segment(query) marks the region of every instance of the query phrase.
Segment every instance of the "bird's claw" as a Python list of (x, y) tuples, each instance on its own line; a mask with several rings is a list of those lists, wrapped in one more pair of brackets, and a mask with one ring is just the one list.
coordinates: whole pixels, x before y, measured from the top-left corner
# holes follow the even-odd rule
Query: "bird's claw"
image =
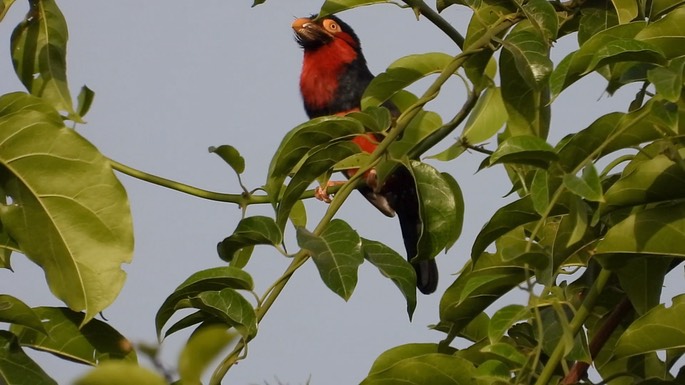
[(332, 199), (331, 194), (328, 193), (328, 188), (331, 187), (341, 185), (345, 183), (344, 181), (328, 181), (325, 186), (317, 186), (314, 191), (314, 197), (317, 199), (326, 203), (331, 203)]

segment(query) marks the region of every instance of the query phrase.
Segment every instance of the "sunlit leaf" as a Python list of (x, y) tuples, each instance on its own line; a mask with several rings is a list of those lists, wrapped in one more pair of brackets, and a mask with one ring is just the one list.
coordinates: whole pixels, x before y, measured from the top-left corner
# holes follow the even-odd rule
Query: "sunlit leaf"
[(418, 80), (428, 75), (441, 72), (453, 59), (451, 56), (444, 53), (426, 53), (407, 56), (399, 59), (394, 62), (388, 67), (386, 71), (376, 76), (372, 81), (365, 91), (362, 97), (362, 107), (365, 109), (371, 106), (378, 106), (389, 99), (396, 93)]
[(680, 348), (685, 347), (685, 331), (682, 326), (685, 315), (685, 295), (679, 295), (673, 298), (671, 307), (666, 308), (663, 304), (654, 308), (633, 322), (620, 337), (616, 346), (615, 352), (618, 356), (622, 357), (651, 352), (657, 350)]
[(410, 263), (396, 252), (387, 246), (379, 242), (362, 238), (362, 249), (365, 259), (378, 268), (382, 274), (392, 280), (399, 289), (407, 301), (407, 312), (411, 320), (416, 306), (416, 274), (415, 270)]
[(400, 361), (428, 354), (438, 353), (439, 344), (427, 343), (411, 343), (409, 344), (401, 345), (387, 350), (377, 357), (369, 371), (369, 375), (381, 372), (387, 370)]
[(0, 162), (10, 175), (2, 180), (4, 192), (12, 197), (14, 204), (0, 208), (0, 218), (4, 229), (30, 259), (42, 267), (52, 292), (75, 311), (86, 310), (85, 323), (113, 302), (124, 283), (125, 274), (120, 265), (131, 261), (133, 250), (132, 220), (125, 190), (113, 173), (108, 161), (95, 147), (74, 131), (65, 127), (60, 116), (40, 99), (21, 93), (11, 93), (0, 97)]
[(548, 56), (548, 43), (541, 39), (539, 34), (526, 30), (513, 32), (503, 41), (503, 48), (510, 53), (517, 70), (530, 88), (535, 89), (539, 89), (551, 74), (553, 65), (551, 60)]
[(546, 42), (551, 42), (556, 40), (559, 27), (559, 19), (554, 8), (550, 2), (546, 0), (529, 0), (524, 2), (521, 8), (528, 20), (542, 37)]
[(209, 147), (209, 152), (217, 154), (220, 157), (238, 174), (242, 174), (245, 169), (245, 161), (236, 148), (230, 145), (221, 145), (218, 147)]
[(46, 333), (45, 328), (41, 321), (41, 318), (27, 305), (13, 296), (1, 294), (0, 297), (0, 322), (18, 325), (32, 329), (42, 333)]
[(594, 35), (611, 27), (618, 25), (618, 16), (615, 10), (607, 4), (596, 4), (595, 6), (590, 5), (590, 6), (581, 8), (581, 18), (578, 27), (578, 41), (579, 47), (583, 45)]
[(445, 385), (462, 385), (471, 384), (475, 370), (473, 364), (462, 358), (451, 355), (438, 353), (431, 353), (403, 359), (386, 369), (370, 373), (368, 377), (361, 382), (361, 385), (365, 385), (388, 384), (393, 383)]
[(48, 352), (66, 359), (86, 364), (96, 365), (103, 361), (112, 359), (136, 362), (137, 358), (131, 342), (106, 323), (98, 320), (91, 320), (83, 326), (84, 314), (75, 312), (65, 308), (39, 307), (33, 310), (42, 320), (47, 334), (25, 327), (13, 324), (10, 329), (18, 338), (21, 345)]
[(497, 87), (490, 87), (480, 96), (466, 123), (461, 138), (469, 144), (477, 144), (485, 141), (493, 137), (502, 127), (507, 120), (508, 116), (504, 104), (502, 100), (501, 89)]
[(359, 236), (348, 224), (341, 220), (334, 219), (326, 226), (321, 235), (317, 236), (303, 228), (297, 228), (297, 239), (300, 247), (310, 252), (320, 274), (322, 281), (334, 292), (345, 300), (350, 298), (357, 282), (357, 274), (358, 268), (364, 260), (361, 248), (361, 240)]
[(618, 16), (620, 24), (624, 24), (629, 22), (635, 19), (638, 15), (638, 5), (636, 0), (612, 0)]
[(531, 194), (530, 194), (534, 209), (538, 214), (543, 215), (550, 203), (548, 173), (545, 169), (538, 169), (535, 173), (530, 189)]
[(15, 335), (5, 330), (0, 330), (0, 380), (3, 384), (12, 385), (57, 385), (57, 383), (44, 372), (42, 368), (27, 355), (23, 351)]
[(16, 28), (12, 34), (11, 43), (12, 61), (16, 72), (19, 78), (30, 93), (42, 98), (57, 110), (66, 111), (71, 120), (81, 122), (81, 118), (74, 110), (67, 82), (66, 65), (66, 54), (68, 35), (67, 24), (62, 13), (53, 0), (30, 1), (30, 9), (25, 19)]
[[(385, 3), (394, 4), (392, 1), (386, 0), (326, 0), (322, 6), (319, 13), (319, 17), (323, 17), (340, 12), (357, 7), (362, 6)], [(264, 1), (266, 0), (259, 0)]]
[[(641, 315), (658, 305), (660, 301), (665, 275), (670, 269), (672, 262), (670, 258), (647, 256), (648, 257), (623, 258), (616, 272), (621, 284), (621, 286), (628, 296), (634, 309)], [(621, 257), (617, 256), (616, 259)]]
[(221, 259), (231, 262), (238, 251), (248, 246), (261, 245), (277, 245), (281, 243), (282, 239), (282, 233), (273, 219), (269, 217), (261, 216), (256, 216), (244, 218), (238, 223), (235, 232), (218, 244), (218, 251)]
[(236, 335), (229, 332), (224, 325), (213, 324), (200, 328), (193, 333), (183, 348), (179, 356), (178, 365), (178, 371), (180, 378), (181, 384), (201, 384), (201, 378), (203, 373), (207, 367), (229, 343), (236, 339)]
[(670, 59), (685, 55), (685, 28), (683, 28), (683, 20), (685, 17), (685, 7), (678, 7), (669, 12), (659, 19), (648, 25), (636, 34), (635, 39), (649, 44), (656, 47), (663, 52), (666, 58)]
[(649, 11), (649, 16), (650, 20), (657, 20), (659, 16), (681, 5), (685, 4), (685, 0), (652, 0), (651, 4), (651, 8)]
[(685, 257), (685, 251), (682, 246), (685, 242), (685, 204), (680, 203), (675, 205), (659, 206), (634, 212), (626, 218), (609, 229), (605, 236), (599, 243), (596, 250), (596, 254), (614, 254), (618, 253), (635, 254), (648, 254), (673, 256), (681, 258)]
[(73, 385), (129, 385), (134, 384), (157, 385), (167, 385), (167, 382), (158, 374), (148, 369), (129, 362), (115, 361), (110, 361), (100, 365), (75, 381)]

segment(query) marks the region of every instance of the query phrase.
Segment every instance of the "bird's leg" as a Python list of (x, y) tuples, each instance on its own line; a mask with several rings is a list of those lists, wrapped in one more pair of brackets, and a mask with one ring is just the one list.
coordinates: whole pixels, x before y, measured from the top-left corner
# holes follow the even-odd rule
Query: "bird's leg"
[(314, 197), (319, 200), (330, 204), (332, 200), (330, 195), (327, 190), (331, 187), (338, 186), (347, 183), (344, 181), (328, 181), (325, 186), (317, 186), (314, 191)]

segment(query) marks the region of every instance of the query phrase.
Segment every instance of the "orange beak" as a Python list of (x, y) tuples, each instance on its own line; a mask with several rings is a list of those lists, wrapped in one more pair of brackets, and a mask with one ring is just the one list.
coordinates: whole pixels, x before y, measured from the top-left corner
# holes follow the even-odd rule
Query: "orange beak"
[(293, 22), (291, 26), (295, 32), (297, 32), (304, 28), (306, 28), (307, 24), (308, 24), (312, 23), (312, 20), (308, 18), (298, 18)]

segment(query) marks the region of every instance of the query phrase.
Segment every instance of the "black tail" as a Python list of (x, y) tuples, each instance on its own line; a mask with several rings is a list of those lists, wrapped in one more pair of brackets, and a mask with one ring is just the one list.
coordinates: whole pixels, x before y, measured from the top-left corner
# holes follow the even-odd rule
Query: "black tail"
[[(410, 171), (401, 165), (386, 181), (382, 189), (381, 194), (387, 198), (390, 206), (394, 209), (398, 216), (408, 260), (411, 261), (417, 254), (417, 245), (421, 229), (421, 221), (419, 211), (419, 203), (414, 180)], [(417, 288), (424, 294), (431, 294), (436, 290), (438, 282), (438, 272), (436, 262), (431, 259), (413, 263), (417, 277)]]

